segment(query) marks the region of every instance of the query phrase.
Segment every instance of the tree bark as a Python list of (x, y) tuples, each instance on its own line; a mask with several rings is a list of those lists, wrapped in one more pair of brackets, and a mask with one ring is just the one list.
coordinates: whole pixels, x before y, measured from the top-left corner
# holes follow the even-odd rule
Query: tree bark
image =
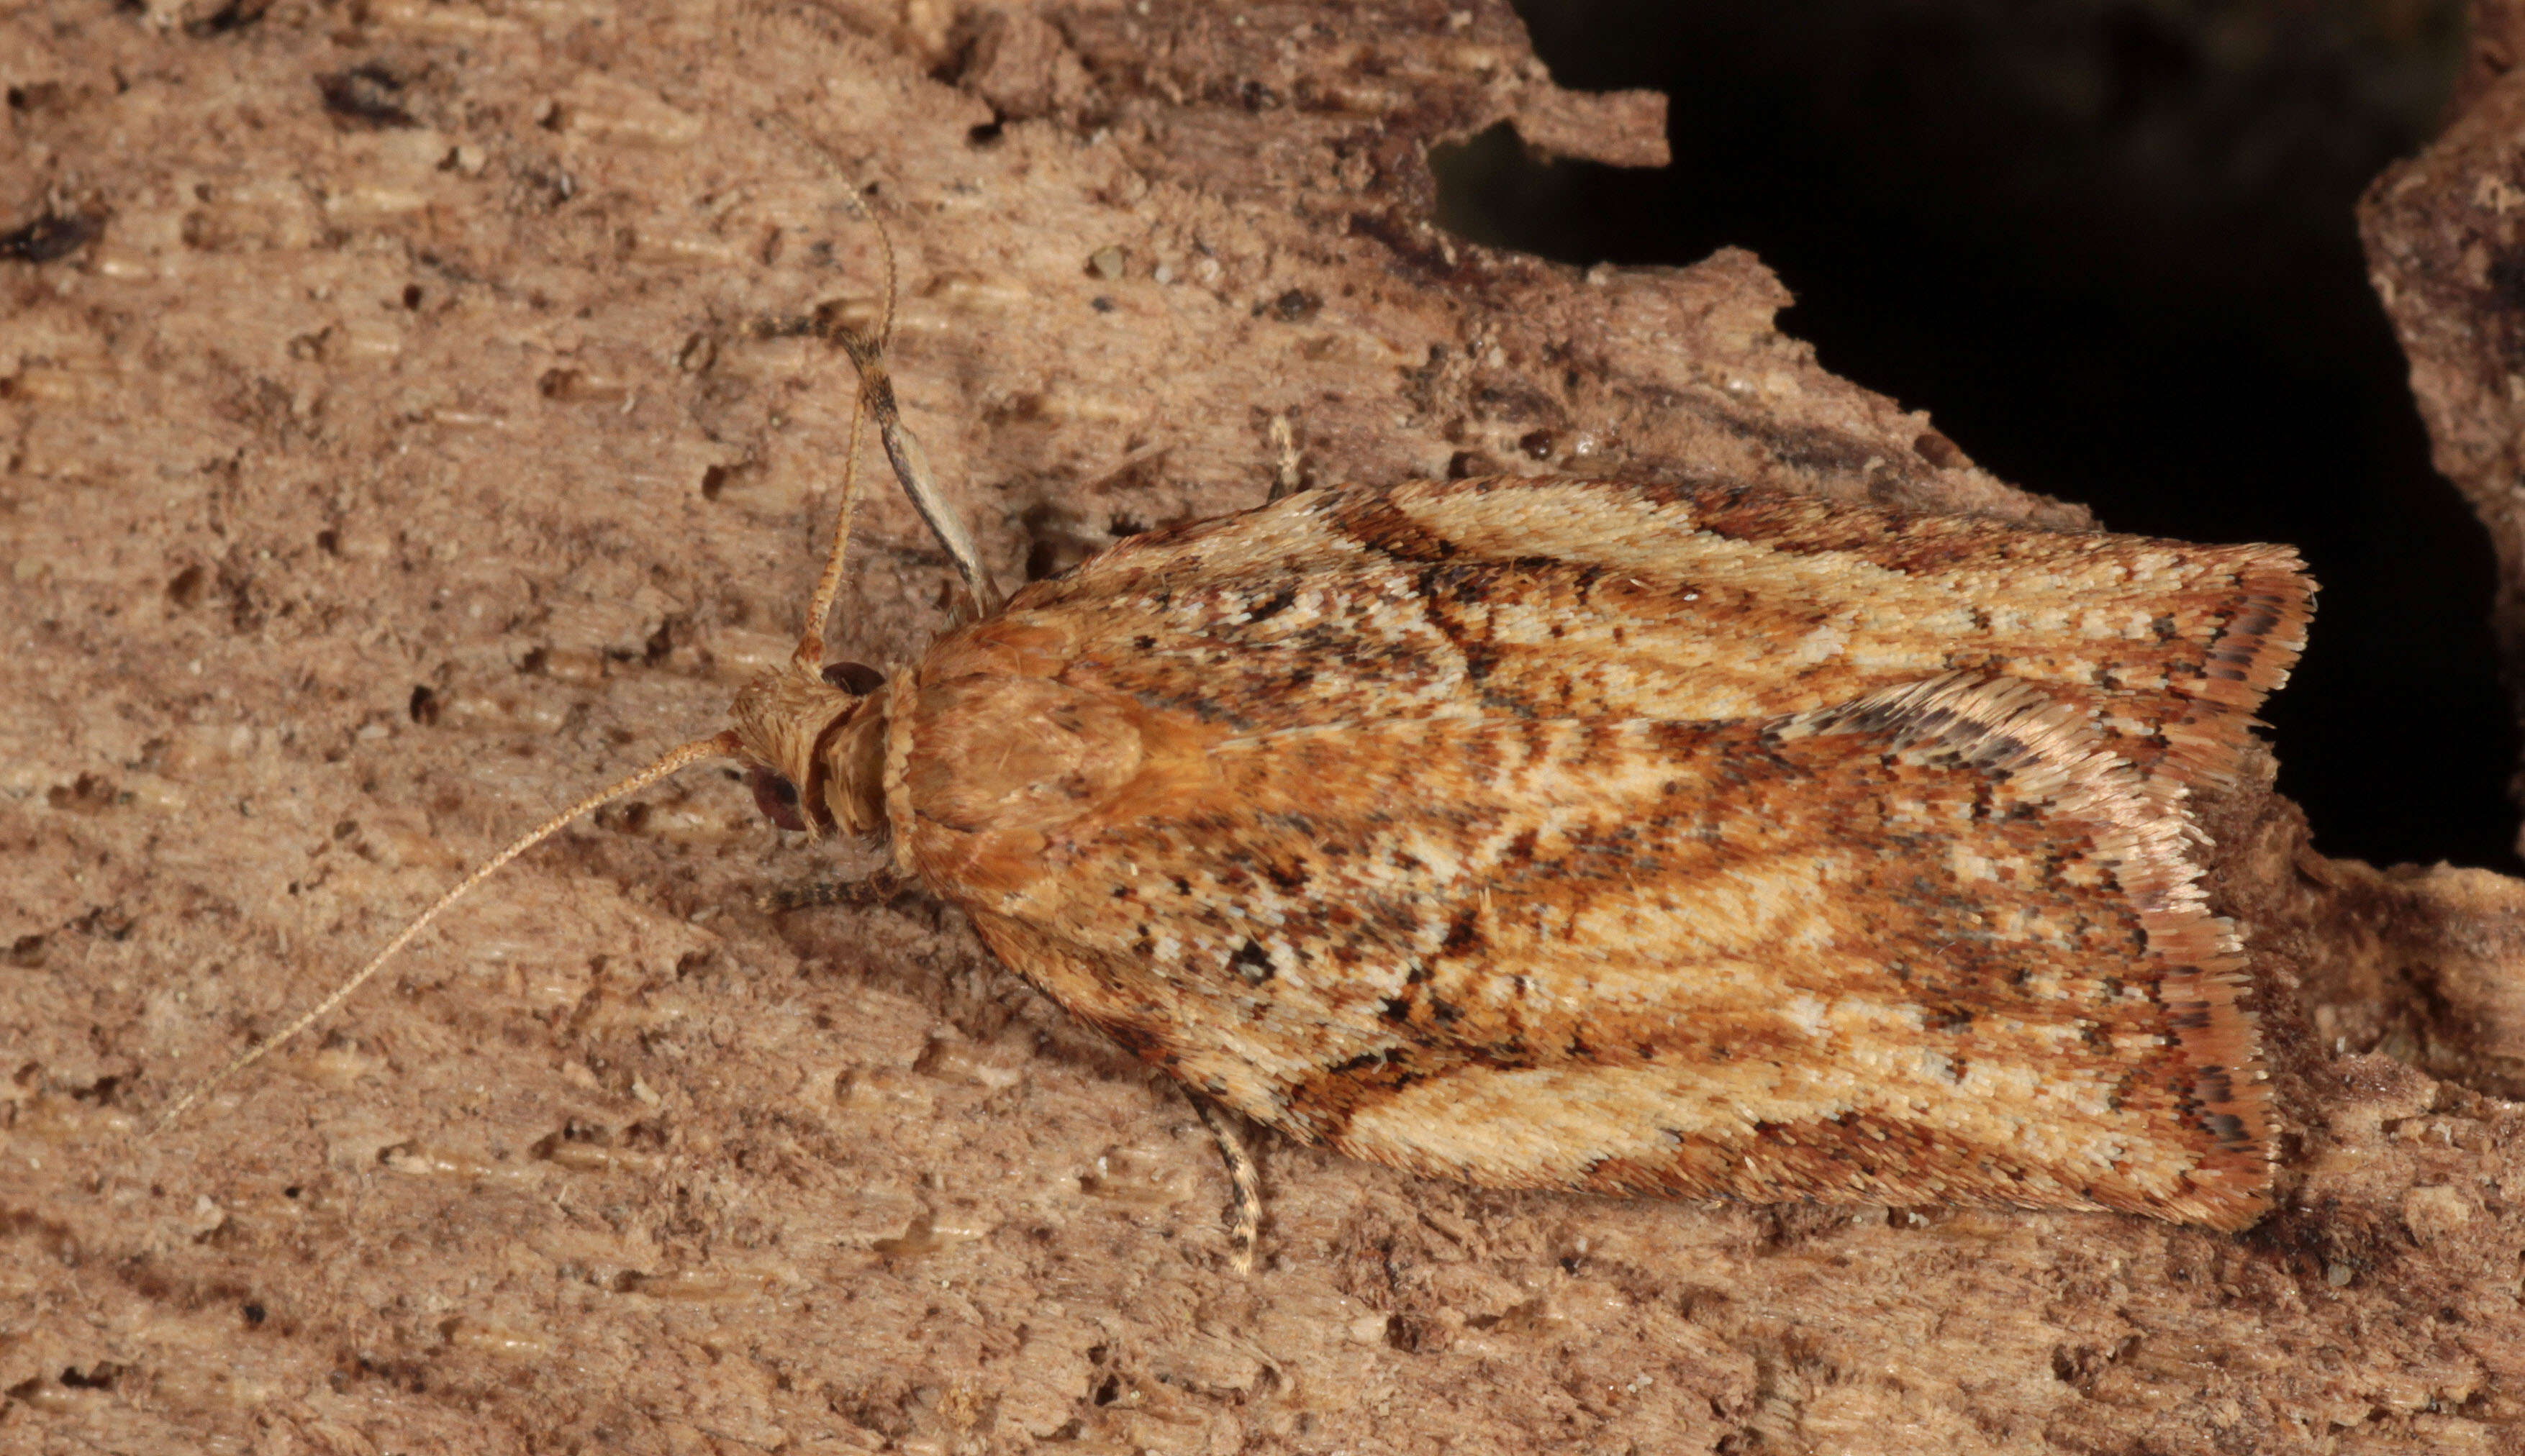
[[(888, 5), (226, 4), (22, 8), (5, 24), (12, 146), (1, 160), (0, 502), (11, 644), (0, 829), (12, 850), (0, 974), (0, 1442), (40, 1450), (2496, 1450), (2525, 1407), (2525, 1143), (2520, 887), (2486, 872), (2376, 868), (2315, 856), (2293, 807), (2252, 788), (2210, 806), (2221, 907), (2247, 926), (2286, 1127), (2279, 1211), (2241, 1237), (2098, 1214), (1677, 1205), (1474, 1191), (1269, 1142), (1264, 1268), (1227, 1267), (1222, 1172), (1191, 1106), (991, 962), (965, 928), (915, 894), (783, 914), (763, 898), (857, 867), (770, 833), (727, 774), (696, 771), (565, 834), (474, 898), (350, 1007), (153, 1142), (135, 1137), (149, 1111), (314, 998), (473, 860), (568, 800), (719, 723), (734, 686), (789, 650), (840, 474), (853, 386), (806, 323), (822, 303), (882, 309), (892, 239), (894, 369), (908, 417), (1005, 582), (1049, 572), (1124, 535), (1315, 483), (1528, 470), (1749, 483), (2073, 526), (2087, 513), (1993, 479), (1920, 414), (1829, 374), (1773, 323), (1786, 292), (1741, 251), (1679, 269), (1573, 269), (1465, 244), (1433, 227), (1427, 149), (1505, 121), (1534, 147), (1635, 166), (1663, 160), (1659, 98), (1557, 89), (1505, 3)], [(2484, 510), (2518, 601), (2515, 228), (2525, 221), (2509, 21), (2490, 14), (2466, 109), (2431, 155), (2380, 181), (2364, 220), (2446, 469)], [(834, 647), (870, 663), (906, 660), (949, 621), (946, 562), (890, 487), (867, 494)]]

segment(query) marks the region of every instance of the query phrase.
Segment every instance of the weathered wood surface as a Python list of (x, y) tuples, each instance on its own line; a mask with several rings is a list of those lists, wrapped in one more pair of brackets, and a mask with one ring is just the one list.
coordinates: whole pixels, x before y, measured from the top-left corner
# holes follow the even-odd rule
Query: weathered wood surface
[[(1825, 372), (1772, 322), (1785, 292), (1744, 253), (1677, 270), (1581, 272), (1473, 249), (1428, 227), (1427, 146), (1508, 119), (1538, 144), (1638, 165), (1659, 155), (1653, 98), (1578, 98), (1551, 87), (1504, 5), (1049, 5), (964, 18), (939, 5), (22, 7), (7, 18), (0, 228), (52, 218), (0, 263), (0, 616), (11, 636), (0, 710), (0, 1445), (59, 1451), (1064, 1450), (2489, 1451), (2512, 1444), (2525, 1358), (2520, 1080), (2517, 888), (2487, 874), (2380, 872), (2313, 857), (2292, 809), (2251, 791), (2219, 806), (2220, 899), (2252, 932), (2288, 1126), (2281, 1212), (2241, 1237), (2104, 1215), (1683, 1206), (1480, 1192), (1273, 1146), (1265, 1268), (1243, 1280), (1224, 1267), (1223, 1178), (1190, 1107), (989, 962), (965, 928), (917, 898), (774, 916), (757, 898), (829, 875), (826, 849), (777, 842), (735, 783), (708, 772), (564, 837), (454, 918), (359, 1003), (153, 1145), (131, 1141), (147, 1112), (322, 988), (476, 856), (567, 798), (718, 723), (737, 680), (786, 648), (838, 465), (849, 373), (791, 327), (819, 302), (880, 292), (878, 246), (846, 198), (866, 184), (901, 254), (897, 371), (912, 418), (1004, 577), (1053, 568), (1141, 526), (1238, 507), (1291, 483), (1532, 468), (1741, 478), (1897, 504), (2077, 522), (2082, 511), (1995, 482), (1921, 416)], [(838, 644), (871, 661), (906, 655), (945, 621), (944, 565), (899, 499), (875, 495)]]

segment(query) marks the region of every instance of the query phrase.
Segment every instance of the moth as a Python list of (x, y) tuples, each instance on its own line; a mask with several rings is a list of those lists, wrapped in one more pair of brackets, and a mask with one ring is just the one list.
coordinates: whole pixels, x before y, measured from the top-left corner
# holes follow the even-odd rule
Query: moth
[(890, 673), (827, 659), (823, 634), (851, 526), (852, 485), (796, 656), (742, 691), (726, 731), (686, 745), (513, 844), (397, 937), (367, 968), (232, 1071), (336, 1005), (454, 898), (581, 811), (707, 757), (746, 764), (766, 812), (790, 827), (885, 843), (895, 870), (960, 909), (1002, 963), (1184, 1087), (1219, 1135), (1238, 1190), (1240, 1258), (1255, 1231), (1255, 1165), (1218, 1110), (1367, 1161), (1482, 1186), (1643, 1196), (2119, 1210), (2234, 1231), (2267, 1209), (2274, 1121), (2235, 927), (2208, 906), (2194, 796), (2233, 784), (2256, 707), (2302, 652), (2314, 586), (2287, 547), (2204, 546), (1837, 504), (1732, 484), (1497, 477), (1324, 489), (1133, 538), (1004, 601), (900, 417), (877, 333), (826, 315), (818, 326), (851, 357), (894, 472), (960, 571), (971, 617)]

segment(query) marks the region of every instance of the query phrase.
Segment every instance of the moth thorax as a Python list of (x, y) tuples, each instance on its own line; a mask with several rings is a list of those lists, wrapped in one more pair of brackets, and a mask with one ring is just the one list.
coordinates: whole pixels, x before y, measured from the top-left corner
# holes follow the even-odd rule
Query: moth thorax
[[(866, 796), (876, 791), (862, 786), (855, 756), (835, 752), (854, 739), (852, 724), (882, 720), (880, 675), (856, 663), (833, 664), (819, 670), (796, 661), (784, 668), (763, 674), (742, 689), (731, 708), (732, 728), (753, 768), (758, 801), (766, 813), (784, 828), (817, 831), (839, 825), (854, 832), (868, 833)], [(850, 765), (847, 784), (831, 771), (837, 762)]]
[(847, 833), (876, 835), (887, 828), (883, 787), (884, 756), (888, 734), (888, 694), (881, 690), (858, 703), (838, 731), (828, 739), (823, 755), (823, 804), (835, 824)]

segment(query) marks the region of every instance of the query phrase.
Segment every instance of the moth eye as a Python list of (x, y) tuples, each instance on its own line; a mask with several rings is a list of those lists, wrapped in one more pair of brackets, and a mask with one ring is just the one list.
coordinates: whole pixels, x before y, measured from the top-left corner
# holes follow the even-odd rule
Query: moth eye
[(822, 668), (821, 675), (828, 684), (856, 696), (866, 697), (873, 692), (886, 681), (881, 672), (861, 663), (844, 661), (827, 664)]
[(750, 783), (758, 807), (764, 815), (782, 829), (803, 832), (808, 827), (799, 809), (800, 798), (796, 785), (767, 767), (756, 766), (751, 769)]

